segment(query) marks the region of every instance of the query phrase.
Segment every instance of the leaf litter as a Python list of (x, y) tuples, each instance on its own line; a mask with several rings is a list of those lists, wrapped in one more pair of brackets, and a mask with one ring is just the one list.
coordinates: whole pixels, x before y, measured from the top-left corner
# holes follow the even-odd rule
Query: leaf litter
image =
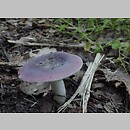
[(124, 83), (127, 91), (128, 91), (128, 92), (130, 96), (130, 74), (123, 72), (123, 70), (119, 69), (117, 69), (117, 70), (113, 72), (108, 69), (101, 69), (100, 68), (101, 72), (102, 70), (105, 75), (107, 82), (114, 81), (115, 81), (115, 86), (117, 87), (121, 87), (122, 85), (122, 83)]

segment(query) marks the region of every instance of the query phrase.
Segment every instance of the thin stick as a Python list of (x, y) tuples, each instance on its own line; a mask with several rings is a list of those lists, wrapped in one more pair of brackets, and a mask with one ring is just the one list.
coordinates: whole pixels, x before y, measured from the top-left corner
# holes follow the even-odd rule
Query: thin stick
[(24, 42), (18, 41), (8, 40), (8, 43), (19, 44), (19, 45), (32, 46), (43, 46), (56, 47), (66, 47), (70, 48), (71, 47), (80, 48), (84, 48), (84, 43), (78, 44), (71, 44), (59, 43), (53, 44), (49, 43), (51, 44), (45, 43), (38, 43)]
[(101, 61), (104, 56), (101, 57), (101, 55), (97, 54), (93, 64), (92, 65), (91, 69), (89, 73), (88, 80), (84, 82), (86, 83), (86, 84), (84, 88), (82, 99), (83, 103), (82, 108), (83, 106), (83, 113), (87, 112), (87, 107), (88, 101), (90, 97), (90, 90), (94, 75), (96, 70), (97, 70), (98, 66), (99, 65)]

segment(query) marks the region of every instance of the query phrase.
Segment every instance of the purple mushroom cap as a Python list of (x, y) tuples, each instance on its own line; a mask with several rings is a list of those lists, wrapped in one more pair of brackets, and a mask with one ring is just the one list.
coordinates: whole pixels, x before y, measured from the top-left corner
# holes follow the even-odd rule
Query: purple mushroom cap
[(19, 78), (23, 80), (23, 81), (34, 82), (44, 82), (55, 81), (63, 79), (75, 73), (80, 70), (83, 64), (83, 62), (81, 58), (79, 56), (71, 54), (64, 52), (58, 51), (60, 52), (55, 52), (47, 54), (45, 54), (36, 58), (32, 59), (27, 63), (21, 67), (18, 73), (19, 73)]

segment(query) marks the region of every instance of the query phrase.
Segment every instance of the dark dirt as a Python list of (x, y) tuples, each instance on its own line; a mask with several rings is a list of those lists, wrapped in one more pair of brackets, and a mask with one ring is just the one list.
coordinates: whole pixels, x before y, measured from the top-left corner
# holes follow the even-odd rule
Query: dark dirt
[[(56, 113), (59, 107), (59, 104), (53, 100), (53, 92), (51, 91), (47, 95), (43, 97), (43, 93), (36, 96), (32, 95), (27, 95), (22, 92), (19, 88), (21, 82), (18, 76), (18, 72), (19, 66), (16, 66), (8, 64), (1, 64), (6, 62), (11, 63), (21, 62), (24, 60), (28, 59), (30, 50), (40, 49), (44, 47), (40, 46), (28, 46), (13, 44), (8, 43), (8, 40), (14, 40), (14, 41), (18, 40), (22, 37), (28, 37), (35, 38), (38, 43), (45, 42), (51, 44), (55, 44), (61, 42), (68, 44), (74, 43), (74, 39), (68, 36), (59, 33), (47, 25), (51, 23), (51, 19), (47, 19), (41, 23), (37, 23), (42, 19), (0, 19), (0, 32), (1, 30), (0, 39), (0, 96), (0, 113)], [(92, 89), (90, 99), (88, 105), (88, 113), (124, 113), (129, 112), (129, 108), (130, 106), (128, 93), (126, 89), (125, 85), (121, 85), (121, 87), (116, 88), (115, 82), (107, 82), (104, 75), (101, 71), (96, 71), (93, 81), (91, 91)], [(67, 100), (72, 96), (78, 87), (85, 71), (88, 68), (84, 65), (79, 73), (73, 75), (66, 79), (64, 79), (67, 92)], [(78, 55), (82, 58), (84, 63), (89, 62), (94, 60), (94, 55), (90, 53), (85, 53), (84, 49), (78, 48), (56, 47), (57, 51), (64, 51)], [(71, 107), (68, 107), (63, 113), (82, 113), (82, 108), (80, 105), (80, 100), (76, 100), (71, 103)], [(105, 58), (100, 67), (105, 66), (106, 60), (105, 62)], [(109, 68), (115, 68), (118, 66), (110, 65)], [(81, 99), (78, 96), (77, 99)]]

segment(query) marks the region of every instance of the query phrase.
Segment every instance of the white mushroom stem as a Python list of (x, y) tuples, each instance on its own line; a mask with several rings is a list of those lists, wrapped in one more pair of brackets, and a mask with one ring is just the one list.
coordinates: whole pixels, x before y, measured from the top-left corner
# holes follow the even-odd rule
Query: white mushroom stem
[(51, 82), (51, 88), (54, 93), (55, 93), (54, 97), (54, 101), (55, 99), (59, 104), (63, 104), (66, 100), (66, 91), (65, 87), (64, 82), (63, 80), (59, 80), (57, 81)]

